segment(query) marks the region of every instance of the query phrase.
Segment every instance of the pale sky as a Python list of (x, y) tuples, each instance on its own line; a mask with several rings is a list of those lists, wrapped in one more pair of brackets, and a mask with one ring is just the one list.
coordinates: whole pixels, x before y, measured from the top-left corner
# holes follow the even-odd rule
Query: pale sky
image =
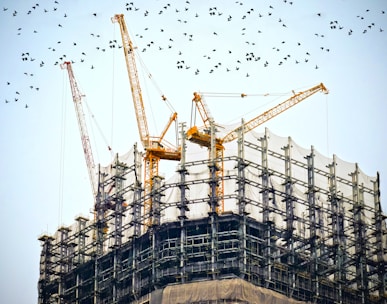
[[(178, 113), (180, 122), (190, 123), (191, 101), (193, 91), (224, 93), (245, 93), (252, 96), (248, 98), (206, 98), (207, 103), (217, 123), (227, 125), (250, 119), (287, 98), (278, 94), (304, 90), (322, 82), (330, 90), (328, 95), (319, 93), (256, 129), (260, 132), (266, 127), (279, 136), (291, 136), (294, 142), (305, 148), (313, 146), (320, 153), (329, 157), (334, 154), (342, 160), (357, 163), (363, 172), (372, 177), (380, 173), (383, 211), (387, 210), (387, 163), (384, 158), (387, 139), (386, 105), (387, 39), (387, 3), (383, 1), (336, 0), (194, 1), (102, 1), (98, 0), (18, 1), (2, 0), (0, 8), (1, 69), (0, 78), (0, 140), (2, 147), (0, 166), (0, 213), (2, 244), (0, 259), (0, 300), (5, 303), (37, 303), (40, 249), (39, 236), (44, 233), (54, 234), (59, 225), (70, 225), (78, 214), (90, 215), (93, 201), (66, 69), (61, 71), (60, 64), (67, 60), (75, 62), (71, 65), (94, 118), (84, 105), (96, 162), (106, 165), (111, 157), (106, 145), (112, 146), (114, 152), (122, 154), (129, 150), (139, 139), (118, 24), (113, 24), (110, 18), (117, 13), (123, 13), (133, 41), (138, 48), (138, 67), (143, 94), (151, 133), (158, 136), (171, 113), (160, 97), (163, 93)], [(174, 169), (165, 167), (167, 174)], [(153, 81), (146, 76), (149, 72)]]

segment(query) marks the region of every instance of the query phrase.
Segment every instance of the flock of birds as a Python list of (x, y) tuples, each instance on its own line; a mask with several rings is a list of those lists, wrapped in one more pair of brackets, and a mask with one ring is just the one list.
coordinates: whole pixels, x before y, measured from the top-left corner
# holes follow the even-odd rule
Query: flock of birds
[[(251, 70), (262, 68), (281, 67), (291, 64), (304, 65), (311, 69), (320, 69), (317, 52), (332, 53), (332, 46), (326, 44), (325, 37), (332, 31), (339, 32), (346, 36), (384, 32), (383, 24), (373, 21), (371, 16), (385, 15), (385, 11), (366, 10), (358, 12), (358, 16), (353, 16), (357, 23), (349, 25), (328, 16), (323, 12), (311, 11), (309, 16), (314, 23), (320, 23), (319, 32), (310, 33), (314, 38), (314, 45), (304, 45), (304, 41), (295, 39), (286, 31), (294, 30), (291, 16), (278, 15), (276, 8), (286, 5), (292, 12), (297, 13), (299, 1), (280, 0), (264, 1), (260, 3), (237, 1), (225, 4), (219, 0), (218, 6), (193, 3), (187, 0), (170, 3), (166, 1), (156, 1), (151, 4), (143, 1), (129, 2), (122, 2), (121, 10), (125, 13), (126, 20), (142, 20), (141, 23), (130, 24), (137, 29), (132, 38), (136, 40), (138, 55), (142, 53), (173, 58), (175, 65), (170, 68), (196, 75), (220, 73), (240, 73), (241, 78), (252, 76)], [(24, 95), (30, 95), (44, 89), (43, 80), (39, 79), (39, 69), (60, 65), (64, 61), (70, 61), (74, 64), (83, 64), (92, 70), (98, 68), (98, 62), (90, 62), (88, 54), (107, 54), (110, 50), (122, 48), (121, 40), (112, 38), (98, 32), (87, 32), (88, 39), (75, 39), (79, 33), (64, 32), (73, 15), (73, 11), (65, 11), (65, 4), (55, 0), (44, 4), (36, 3), (20, 11), (11, 7), (12, 3), (2, 9), (3, 18), (28, 18), (35, 15), (40, 20), (42, 15), (51, 15), (51, 23), (46, 25), (52, 29), (55, 36), (43, 36), (44, 51), (33, 54), (29, 51), (18, 50), (20, 62), (15, 64), (23, 64), (26, 71), (20, 76), (1, 85), (15, 90), (7, 90), (9, 96), (3, 96), (5, 103), (20, 102), (28, 109), (28, 104), (22, 101)], [(93, 23), (95, 18), (104, 27), (108, 27), (108, 21), (99, 19), (103, 13), (98, 11), (98, 5), (93, 5), (95, 11), (84, 12), (86, 16), (83, 21), (84, 27), (77, 30), (86, 32), (88, 22)], [(28, 39), (33, 41), (40, 33), (40, 29), (17, 27), (8, 29), (23, 39), (28, 35)], [(274, 28), (284, 35), (271, 38), (269, 46), (263, 37)], [(23, 77), (24, 86), (20, 88), (19, 77)], [(262, 51), (262, 45), (266, 46), (266, 51)]]

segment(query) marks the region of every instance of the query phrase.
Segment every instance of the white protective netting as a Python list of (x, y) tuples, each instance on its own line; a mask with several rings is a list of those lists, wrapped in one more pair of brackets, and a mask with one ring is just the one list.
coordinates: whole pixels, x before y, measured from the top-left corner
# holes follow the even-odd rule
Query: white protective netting
[[(246, 198), (253, 202), (246, 205), (246, 212), (258, 221), (262, 221), (263, 196), (262, 191), (262, 139), (266, 137), (268, 150), (267, 159), (267, 167), (270, 172), (268, 179), (269, 186), (273, 191), (270, 195), (269, 207), (271, 208), (270, 219), (280, 229), (286, 229), (286, 203), (281, 194), (285, 193), (285, 147), (289, 146), (288, 155), (291, 160), (291, 171), (290, 176), (293, 181), (291, 188), (291, 195), (295, 198), (293, 211), (294, 215), (294, 234), (304, 238), (309, 238), (308, 208), (307, 204), (308, 178), (307, 161), (306, 157), (313, 154), (316, 216), (318, 226), (317, 235), (329, 245), (332, 243), (331, 210), (329, 195), (329, 166), (334, 164), (336, 179), (336, 193), (342, 200), (345, 233), (350, 239), (354, 234), (352, 209), (355, 201), (361, 202), (366, 207), (361, 210), (362, 221), (367, 225), (372, 225), (374, 220), (375, 196), (374, 190), (375, 177), (369, 176), (362, 172), (355, 163), (346, 162), (335, 156), (330, 158), (321, 154), (312, 148), (307, 149), (298, 145), (289, 137), (282, 137), (274, 134), (267, 129), (261, 133), (251, 131), (245, 135), (245, 143), (243, 150), (244, 160), (253, 163), (244, 169), (244, 178), (248, 181), (245, 185)], [(187, 219), (196, 219), (208, 216), (209, 208), (209, 168), (207, 162), (209, 155), (207, 149), (190, 146), (187, 142), (188, 149), (186, 160), (188, 173), (185, 177), (187, 183), (186, 198), (189, 203), (189, 209), (186, 213)], [(238, 199), (236, 195), (238, 188), (237, 177), (238, 171), (237, 164), (238, 148), (237, 139), (225, 145), (224, 177), (229, 177), (224, 180), (224, 211), (238, 213)], [(161, 208), (161, 224), (166, 222), (177, 221), (180, 211), (177, 205), (181, 198), (179, 184), (181, 176), (176, 172), (163, 181), (163, 200)], [(122, 169), (116, 164), (122, 164), (129, 167), (135, 164), (135, 148), (122, 155), (117, 155), (116, 159), (108, 166), (100, 167), (100, 172), (106, 175), (105, 180), (109, 180), (121, 173), (116, 171)], [(105, 189), (105, 199), (122, 190), (132, 186), (135, 182), (136, 176), (132, 171), (128, 171), (120, 183), (109, 184)], [(122, 240), (128, 240), (133, 234), (133, 210), (128, 207), (124, 210), (122, 225)], [(104, 244), (104, 249), (108, 250), (114, 243), (115, 216), (111, 216), (107, 224), (108, 230)], [(85, 241), (85, 247), (92, 248), (91, 244), (95, 241), (95, 232), (89, 228)], [(69, 227), (68, 236), (79, 234), (80, 225), (77, 221)], [(124, 191), (124, 204), (129, 205), (133, 200), (134, 191)], [(54, 235), (53, 244), (59, 244), (61, 240), (61, 233), (59, 229)], [(369, 228), (366, 236), (370, 242), (375, 242), (375, 237)], [(87, 220), (83, 227), (91, 226), (94, 221), (93, 217)], [(356, 246), (352, 246), (348, 249), (350, 254), (354, 254)], [(247, 143), (251, 143), (259, 148), (250, 147)], [(357, 183), (353, 182), (353, 175), (357, 178)], [(111, 214), (114, 210), (108, 210), (107, 215)], [(74, 251), (80, 249), (75, 245)], [(358, 187), (354, 190), (355, 183)], [(227, 157), (233, 157), (230, 161)], [(141, 158), (136, 160), (142, 162)]]

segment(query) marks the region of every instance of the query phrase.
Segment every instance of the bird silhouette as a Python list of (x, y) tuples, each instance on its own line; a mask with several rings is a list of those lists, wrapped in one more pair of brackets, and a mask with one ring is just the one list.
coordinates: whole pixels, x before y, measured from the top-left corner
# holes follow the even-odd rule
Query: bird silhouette
[[(375, 16), (384, 17), (385, 11), (371, 7), (354, 13), (352, 21), (341, 19), (340, 14), (332, 15), (328, 10), (316, 11), (312, 5), (309, 11), (314, 26), (304, 28), (305, 34), (289, 36), (286, 30), (295, 30), (294, 18), (289, 18), (290, 11), (276, 9), (274, 4), (269, 2), (262, 10), (259, 5), (252, 4), (248, 9), (243, 1), (235, 1), (226, 6), (221, 0), (204, 5), (205, 10), (190, 1), (185, 1), (178, 5), (174, 3), (165, 3), (160, 6), (146, 6), (140, 1), (136, 7), (133, 2), (122, 3), (128, 17), (140, 21), (132, 27), (142, 30), (136, 34), (136, 46), (139, 52), (144, 51), (146, 56), (157, 56), (157, 52), (163, 52), (163, 56), (170, 56), (176, 60), (172, 64), (180, 61), (173, 70), (201, 75), (199, 71), (210, 71), (212, 77), (226, 72), (228, 78), (233, 74), (254, 76), (253, 64), (257, 63), (256, 67), (287, 69), (292, 63), (300, 68), (323, 69), (323, 64), (318, 56), (329, 53), (334, 57), (334, 49), (323, 43), (309, 42), (306, 37), (318, 39), (334, 35), (355, 36), (363, 33), (362, 39), (367, 39), (372, 34), (384, 34), (384, 23), (378, 19), (370, 19)], [(75, 40), (73, 31), (66, 21), (76, 22), (72, 9), (63, 6), (56, 0), (53, 7), (39, 8), (39, 3), (14, 10), (15, 7), (3, 7), (4, 16), (14, 17), (16, 22), (21, 13), (30, 15), (27, 19), (44, 16), (48, 18), (36, 18), (36, 23), (28, 24), (28, 31), (26, 23), (14, 23), (13, 33), (22, 36), (46, 47), (40, 54), (24, 49), (22, 56), (18, 58), (22, 64), (29, 68), (21, 72), (28, 71), (25, 78), (35, 72), (34, 81), (42, 81), (40, 77), (50, 64), (57, 65), (68, 57), (70, 52), (77, 57), (70, 62), (84, 63), (88, 61), (87, 67), (100, 72), (101, 67), (95, 68), (96, 62), (91, 60), (95, 56), (106, 56), (109, 52), (122, 47), (110, 34), (98, 35), (96, 29), (91, 33), (79, 28), (79, 39)], [(52, 38), (43, 37), (43, 23), (38, 23), (40, 19), (48, 26), (61, 28), (60, 40), (53, 44)], [(84, 13), (90, 17), (82, 21), (86, 23), (99, 21), (100, 9), (97, 4)], [(29, 93), (38, 91), (39, 84), (34, 82), (33, 86), (25, 82), (23, 87), (30, 87)], [(264, 35), (273, 35), (273, 45), (266, 45), (260, 40), (268, 37)], [(294, 1), (284, 0), (278, 2), (277, 6), (286, 4), (291, 6)], [(27, 102), (22, 87), (17, 87), (23, 95), (23, 103)], [(269, 19), (276, 34), (272, 34), (272, 28), (266, 23)], [(200, 46), (203, 41), (207, 41), (205, 49)], [(13, 86), (15, 81), (11, 80), (6, 85)], [(161, 28), (151, 24), (163, 24)], [(312, 52), (318, 47), (320, 52)], [(39, 67), (39, 72), (32, 70)], [(201, 56), (205, 53), (212, 55)], [(193, 59), (190, 61), (187, 54)], [(205, 26), (209, 24), (216, 26)]]

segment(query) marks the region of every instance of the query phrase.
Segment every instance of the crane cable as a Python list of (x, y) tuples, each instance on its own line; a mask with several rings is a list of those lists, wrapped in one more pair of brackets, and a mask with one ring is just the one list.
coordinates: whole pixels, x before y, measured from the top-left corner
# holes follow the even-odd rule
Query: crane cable
[[(112, 57), (112, 68), (113, 66), (112, 75), (112, 79), (111, 98), (111, 117), (110, 136), (110, 145), (111, 143), (110, 147), (109, 145), (110, 151), (112, 151), (114, 135), (114, 113), (115, 97), (115, 93), (114, 95), (115, 89), (115, 48), (113, 48)], [(116, 30), (116, 22), (113, 22), (113, 40), (117, 39), (116, 38), (115, 34)]]
[(241, 97), (239, 98), (251, 97), (256, 96), (254, 97), (262, 96), (260, 97), (273, 96), (284, 96), (290, 93), (256, 93), (252, 94), (240, 93), (227, 93), (207, 92), (200, 92), (200, 95), (207, 97), (213, 97), (218, 98), (216, 97), (229, 98)]
[[(91, 142), (97, 143), (97, 142), (93, 126), (94, 123), (97, 128), (97, 130), (99, 134), (104, 142), (105, 146), (110, 153), (111, 153), (111, 157), (113, 158), (114, 154), (110, 144), (109, 146), (109, 143), (100, 126), (87, 101), (87, 95), (85, 94), (81, 94), (83, 95), (81, 101), (82, 105), (86, 105), (86, 107), (87, 113), (83, 113), (87, 116), (88, 120), (87, 126), (91, 128), (92, 135), (93, 137), (93, 141), (89, 141), (91, 145)], [(93, 152), (93, 153), (97, 153), (96, 154), (98, 160), (100, 159), (98, 151), (99, 150), (94, 147)], [(78, 83), (78, 87), (80, 91), (80, 92), (84, 92), (81, 85), (79, 84)]]
[(145, 73), (155, 87), (162, 99), (164, 101), (171, 112), (171, 113), (175, 113), (176, 112), (172, 105), (167, 98), (160, 88), (157, 83), (142, 59), (138, 51), (138, 49), (135, 49), (136, 53), (136, 56), (139, 60), (140, 66), (141, 64), (142, 69), (144, 69)]
[[(147, 67), (141, 57), (137, 47), (134, 47), (135, 57), (136, 55), (137, 60), (144, 72), (143, 75), (145, 77), (144, 73), (145, 74), (146, 74), (148, 78), (149, 78), (161, 97), (161, 98), (165, 103), (169, 109), (172, 115), (176, 113), (177, 113), (168, 99), (162, 91), (155, 80)], [(178, 145), (178, 122), (176, 118), (175, 123), (176, 144)], [(149, 104), (151, 108), (152, 117), (154, 122), (154, 125), (157, 126), (156, 122), (155, 117), (153, 114), (152, 108), (150, 102)], [(132, 42), (136, 45), (133, 39), (131, 38)], [(131, 32), (129, 28), (128, 26), (128, 32)], [(145, 85), (148, 82), (144, 81)], [(131, 34), (130, 37), (134, 37)]]
[[(145, 73), (140, 73), (142, 78), (141, 85), (142, 83), (141, 88), (144, 93), (145, 91), (146, 96), (147, 96), (145, 100), (149, 101), (147, 103), (147, 104), (149, 112), (145, 111), (146, 115), (145, 115), (149, 120), (149, 116), (151, 117), (153, 122), (153, 126), (155, 126), (156, 130), (157, 133), (158, 131), (158, 127), (156, 117), (155, 117), (151, 101), (152, 99), (150, 96), (149, 86), (147, 80), (146, 82), (146, 78), (152, 79), (150, 78), (152, 77), (151, 74), (149, 72), (145, 71)], [(148, 121), (147, 121), (148, 123), (150, 122)]]
[[(135, 54), (141, 67), (144, 72), (145, 73), (142, 73), (144, 81), (143, 82), (147, 91), (146, 90), (148, 97), (149, 95), (148, 90), (147, 81), (145, 81), (145, 77), (147, 77), (151, 82), (153, 86), (154, 86), (162, 100), (164, 101), (171, 113), (172, 114), (177, 113), (168, 99), (163, 93), (161, 89), (158, 85), (153, 76), (150, 72), (145, 63), (142, 59), (138, 50), (138, 48), (135, 48)], [(152, 104), (150, 103), (149, 103), (151, 114), (153, 121), (153, 122), (157, 129), (157, 121), (153, 112)], [(178, 122), (179, 121), (175, 120), (175, 131), (176, 139), (175, 137), (176, 145), (178, 145)]]
[(254, 97), (261, 96), (265, 97), (268, 96), (285, 96), (290, 94), (291, 93), (295, 94), (295, 92), (299, 92), (309, 88), (313, 85), (312, 84), (309, 86), (304, 86), (295, 90), (293, 90), (290, 92), (268, 93), (270, 92), (264, 93), (258, 93), (248, 94), (241, 92), (243, 93), (229, 92), (200, 92), (200, 96), (201, 95), (205, 97), (228, 97), (233, 98), (238, 97), (242, 98), (256, 96)]
[[(283, 96), (289, 95), (290, 92), (284, 93), (256, 93), (252, 94), (238, 93), (226, 93), (206, 92), (200, 92), (199, 94), (204, 97), (217, 98), (236, 98), (257, 97), (270, 97), (275, 96), (276, 98), (264, 103), (265, 104), (261, 104), (255, 108), (235, 118), (228, 122), (225, 123), (227, 124), (232, 124), (235, 119), (239, 119), (260, 109), (268, 105), (269, 104), (274, 102)], [(192, 123), (192, 113), (195, 113), (195, 117), (196, 116), (196, 112), (191, 110), (191, 125)], [(196, 121), (196, 117), (195, 118)]]
[[(293, 90), (291, 92), (281, 93), (257, 93), (251, 94), (241, 93), (237, 93), (205, 92), (200, 92), (200, 95), (205, 96), (203, 97), (220, 98), (218, 97), (225, 98), (233, 98), (240, 97), (238, 98), (255, 97), (269, 97), (274, 96), (278, 98), (276, 98), (265, 103), (260, 105), (257, 107), (237, 117), (238, 119), (258, 110), (274, 102), (279, 99), (279, 97), (286, 96), (290, 94), (297, 94), (294, 92), (298, 92), (303, 90), (304, 90), (305, 87), (301, 88), (297, 89), (297, 91)], [(236, 118), (227, 123), (225, 124), (229, 124), (233, 122)]]
[[(111, 154), (111, 156), (114, 156), (114, 153), (105, 136), (93, 113), (90, 108), (89, 105), (86, 100), (83, 100), (88, 112), (89, 117), (91, 118), (97, 128), (97, 129), (105, 144), (108, 150)], [(91, 124), (92, 131), (93, 135), (93, 138), (95, 138), (94, 133), (93, 125)], [(98, 153), (98, 148), (97, 150), (97, 155)], [(96, 142), (96, 140), (93, 141)], [(98, 158), (98, 155), (97, 156)]]
[(246, 117), (246, 115), (253, 113), (255, 113), (260, 109), (264, 107), (266, 107), (270, 104), (273, 103), (279, 99), (281, 99), (279, 98), (288, 94), (280, 94), (278, 95), (263, 95), (266, 96), (276, 96), (276, 98), (275, 98), (260, 105), (259, 105), (253, 109), (239, 116), (238, 119), (243, 118), (241, 117)]
[(66, 131), (67, 102), (67, 91), (65, 87), (65, 73), (63, 73), (62, 82), (62, 91), (61, 112), (61, 116), (60, 131), (61, 129), (60, 138), (60, 148), (59, 171), (59, 183), (58, 196), (59, 194), (58, 203), (58, 226), (60, 226), (62, 222), (63, 216), (64, 182), (65, 155)]
[(327, 155), (330, 155), (329, 142), (329, 107), (328, 98), (328, 94), (325, 94), (326, 102), (326, 131), (327, 151)]

